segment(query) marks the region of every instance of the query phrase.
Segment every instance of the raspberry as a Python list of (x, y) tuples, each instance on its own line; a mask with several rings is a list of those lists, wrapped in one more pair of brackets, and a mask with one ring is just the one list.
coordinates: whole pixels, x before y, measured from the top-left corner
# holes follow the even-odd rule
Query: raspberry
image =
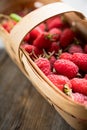
[(58, 88), (62, 91), (64, 92), (64, 87), (67, 85), (71, 90), (72, 86), (69, 79), (65, 76), (53, 74), (51, 74), (47, 76), (50, 81)]
[(46, 24), (44, 23), (42, 23), (37, 26), (43, 31), (47, 30), (46, 29)]
[(61, 35), (62, 31), (61, 30), (57, 28), (54, 28), (49, 31), (49, 32), (52, 36), (52, 41), (58, 41)]
[(40, 29), (37, 25), (37, 27), (33, 29), (30, 33), (30, 35), (31, 39), (35, 40), (38, 36), (38, 35), (42, 34), (43, 31), (41, 29), (41, 27)]
[(57, 42), (52, 42), (52, 43), (49, 48), (48, 51), (49, 52), (51, 52), (58, 53), (58, 52), (60, 48)]
[(29, 33), (24, 37), (24, 41), (27, 42), (30, 40), (30, 33)]
[(72, 93), (71, 97), (72, 97), (73, 100), (79, 103), (83, 104), (87, 104), (87, 96), (84, 95), (80, 93), (76, 92), (77, 93)]
[(76, 76), (78, 72), (79, 69), (77, 65), (76, 65), (71, 61), (63, 59), (59, 59), (55, 61), (57, 62), (54, 63), (54, 67), (57, 73), (63, 75), (67, 76), (68, 78), (72, 78)]
[(33, 45), (40, 49), (48, 49), (50, 47), (51, 43), (52, 43), (51, 38), (48, 32), (44, 32), (39, 35), (38, 36), (35, 40), (34, 39)]
[(32, 45), (27, 44), (24, 44), (20, 46), (27, 51), (32, 58), (36, 56), (38, 56), (44, 53), (43, 52), (43, 51), (38, 49), (38, 48)]
[(9, 32), (10, 32), (12, 28), (13, 28), (16, 23), (15, 21), (11, 20), (9, 21), (4, 21), (2, 24), (3, 27)]
[(47, 20), (46, 21), (47, 26), (48, 30), (52, 29), (53, 28), (63, 28), (64, 26), (64, 22), (63, 24), (62, 20), (60, 16), (57, 16), (53, 17)]
[(51, 72), (51, 68), (49, 60), (45, 58), (39, 57), (41, 58), (36, 59), (35, 62), (36, 64), (40, 69), (46, 76), (50, 74)]
[(72, 59), (72, 54), (68, 53), (69, 52), (66, 52), (62, 53), (59, 57), (59, 59), (63, 59), (70, 60)]
[(79, 45), (72, 44), (69, 49), (68, 52), (72, 54), (75, 53), (83, 53), (83, 50), (81, 46)]
[(87, 54), (81, 53), (74, 53), (72, 56), (72, 60), (79, 68), (81, 70), (85, 72), (87, 72)]
[(87, 81), (84, 77), (83, 79), (81, 78), (73, 78), (72, 80), (71, 78), (72, 89), (75, 93), (76, 92), (83, 94), (87, 96)]
[(73, 31), (69, 28), (68, 28), (64, 29), (64, 30), (61, 35), (60, 40), (60, 45), (64, 48), (68, 46), (73, 40), (75, 35)]

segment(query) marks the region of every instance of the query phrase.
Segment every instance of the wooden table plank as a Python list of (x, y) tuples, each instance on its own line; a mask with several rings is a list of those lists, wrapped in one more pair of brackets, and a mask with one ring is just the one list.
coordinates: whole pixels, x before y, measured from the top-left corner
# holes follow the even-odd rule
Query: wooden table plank
[(18, 68), (11, 60), (5, 51), (6, 50), (0, 50), (0, 130), (73, 130), (62, 118), (56, 111), (53, 107), (49, 105), (47, 101), (38, 93), (29, 80), (22, 74)]

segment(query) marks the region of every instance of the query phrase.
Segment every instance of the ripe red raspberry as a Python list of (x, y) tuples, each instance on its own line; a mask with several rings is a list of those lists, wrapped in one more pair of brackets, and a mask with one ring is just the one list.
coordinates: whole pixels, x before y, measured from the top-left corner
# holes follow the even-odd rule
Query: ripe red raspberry
[(83, 94), (87, 96), (87, 81), (84, 77), (83, 79), (81, 78), (73, 78), (72, 80), (71, 78), (72, 89), (75, 93), (76, 92)]
[(24, 44), (20, 46), (27, 51), (32, 58), (36, 56), (40, 56), (38, 55), (43, 54), (43, 51), (38, 49), (38, 48), (32, 45), (27, 44)]
[(2, 24), (2, 25), (4, 28), (5, 29), (9, 32), (11, 31), (11, 30), (14, 26), (15, 24), (16, 26), (16, 22), (12, 20), (8, 20), (10, 21), (4, 21)]
[(41, 58), (36, 59), (35, 62), (36, 64), (40, 69), (46, 76), (50, 74), (51, 72), (51, 68), (49, 60), (45, 58), (39, 57)]
[(60, 48), (58, 43), (56, 42), (52, 42), (50, 46), (47, 51), (50, 52), (54, 52), (54, 55), (56, 52), (57, 54)]
[(78, 72), (79, 69), (77, 65), (76, 65), (71, 61), (63, 59), (59, 59), (55, 61), (57, 62), (54, 63), (54, 67), (57, 73), (63, 75), (67, 76), (68, 78), (72, 78), (76, 76)]
[(85, 72), (87, 72), (87, 54), (81, 53), (74, 53), (72, 56), (72, 60), (79, 68), (81, 70)]
[(71, 54), (67, 52), (63, 52), (59, 57), (59, 59), (63, 59), (70, 60), (72, 59), (72, 54)]
[(44, 23), (42, 23), (37, 26), (43, 31), (47, 30), (46, 29), (46, 24)]
[[(53, 74), (51, 74), (47, 76), (50, 81), (58, 88), (62, 91), (64, 92), (64, 86), (66, 89), (66, 84), (68, 88), (72, 88), (72, 86), (69, 79), (65, 76)], [(67, 92), (67, 94), (68, 94), (68, 93)]]
[(35, 40), (34, 39), (33, 45), (40, 49), (48, 49), (50, 47), (51, 43), (52, 43), (51, 38), (48, 32), (44, 32), (39, 35), (38, 36)]
[(30, 33), (29, 33), (24, 37), (24, 41), (27, 42), (30, 40)]
[(77, 93), (72, 93), (72, 95), (71, 96), (74, 101), (79, 103), (84, 104), (86, 103), (87, 105), (87, 96), (84, 95), (80, 93), (76, 92)]
[(52, 29), (48, 32), (52, 35), (52, 39), (50, 40), (54, 41), (58, 41), (61, 35), (62, 31), (61, 30), (57, 28), (54, 28)]
[(64, 48), (68, 46), (70, 43), (71, 45), (71, 43), (73, 40), (75, 35), (73, 31), (69, 28), (68, 28), (64, 29), (64, 30), (61, 35), (60, 40), (60, 45)]
[(35, 40), (38, 36), (38, 35), (42, 34), (43, 31), (41, 29), (41, 27), (40, 29), (37, 25), (37, 27), (33, 29), (30, 33), (30, 36), (32, 40)]
[(47, 20), (46, 21), (47, 26), (48, 30), (52, 29), (53, 28), (63, 28), (64, 26), (64, 24), (60, 16), (57, 16), (53, 17)]
[(68, 52), (72, 54), (75, 53), (83, 53), (83, 50), (81, 46), (79, 45), (72, 44), (68, 50)]

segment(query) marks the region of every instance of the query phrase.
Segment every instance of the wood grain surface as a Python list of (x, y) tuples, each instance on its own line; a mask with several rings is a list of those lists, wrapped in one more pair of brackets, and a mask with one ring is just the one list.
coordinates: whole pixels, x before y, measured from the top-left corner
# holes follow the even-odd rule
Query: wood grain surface
[(29, 80), (24, 76), (18, 68), (12, 61), (7, 54), (5, 50), (0, 50), (0, 130), (72, 130), (74, 129), (70, 127), (56, 111), (36, 90)]

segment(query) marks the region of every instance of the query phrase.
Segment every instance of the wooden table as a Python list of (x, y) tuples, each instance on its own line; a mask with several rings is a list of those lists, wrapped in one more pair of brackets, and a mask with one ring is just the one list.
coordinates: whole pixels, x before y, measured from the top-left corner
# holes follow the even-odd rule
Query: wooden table
[(7, 54), (5, 50), (0, 50), (0, 130), (73, 130), (62, 118), (56, 111), (53, 107), (49, 105), (47, 101), (38, 93), (29, 80), (22, 74), (18, 68), (12, 61)]

